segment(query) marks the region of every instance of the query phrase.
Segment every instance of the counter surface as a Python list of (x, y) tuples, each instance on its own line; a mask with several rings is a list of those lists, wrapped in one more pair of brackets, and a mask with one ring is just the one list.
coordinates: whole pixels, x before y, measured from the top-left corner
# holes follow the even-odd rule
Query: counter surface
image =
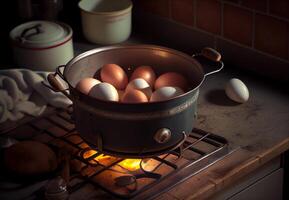
[[(225, 63), (225, 68), (221, 72), (208, 76), (200, 88), (200, 95), (198, 101), (198, 114), (197, 127), (220, 135), (226, 138), (229, 142), (231, 148), (241, 147), (238, 150), (217, 163), (163, 194), (157, 199), (201, 199), (209, 197), (233, 183), (245, 175), (262, 166), (267, 162), (285, 151), (289, 149), (289, 95), (288, 90), (280, 89), (276, 83), (265, 80), (259, 77), (257, 78), (251, 74), (242, 73)], [(249, 90), (250, 96), (249, 100), (243, 104), (238, 104), (230, 100), (226, 95), (224, 91), (225, 85), (231, 78), (239, 78), (245, 83)], [(141, 40), (132, 38), (124, 44), (147, 43), (151, 42), (148, 40)], [(79, 43), (75, 45), (77, 49), (87, 50), (93, 46)]]
[[(243, 74), (235, 70), (230, 69), (231, 67), (225, 64), (225, 69), (218, 73), (208, 76), (200, 88), (200, 95), (198, 101), (198, 114), (197, 127), (220, 135), (226, 138), (232, 148), (240, 147), (240, 149), (203, 171), (158, 197), (158, 199), (185, 199), (206, 198), (225, 188), (253, 170), (257, 169), (263, 165), (268, 161), (279, 155), (283, 152), (289, 149), (289, 95), (288, 91), (282, 90), (272, 82), (263, 80), (250, 75)], [(250, 98), (245, 104), (238, 104), (231, 101), (225, 94), (224, 90), (225, 84), (232, 78), (240, 78), (247, 86), (250, 93)], [(97, 47), (94, 45), (87, 45), (75, 42), (76, 54)], [(72, 199), (76, 199), (80, 196), (90, 200), (91, 195), (90, 191), (79, 191), (79, 196), (76, 193)], [(131, 40), (126, 44), (139, 43), (139, 40)]]

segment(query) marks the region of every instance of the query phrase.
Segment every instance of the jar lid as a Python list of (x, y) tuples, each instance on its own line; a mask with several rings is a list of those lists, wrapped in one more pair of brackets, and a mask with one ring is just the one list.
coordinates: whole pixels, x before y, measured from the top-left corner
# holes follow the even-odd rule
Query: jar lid
[(14, 43), (23, 47), (30, 48), (45, 48), (57, 45), (65, 41), (66, 41), (72, 37), (72, 29), (67, 25), (62, 23), (58, 23), (47, 21), (32, 21), (20, 25), (14, 28), (10, 33), (10, 37)]

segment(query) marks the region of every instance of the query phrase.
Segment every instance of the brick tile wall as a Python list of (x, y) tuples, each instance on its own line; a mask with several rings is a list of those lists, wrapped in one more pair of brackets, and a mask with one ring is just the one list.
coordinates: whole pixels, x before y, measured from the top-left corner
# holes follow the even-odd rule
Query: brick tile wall
[(190, 27), (194, 29), (204, 31), (217, 37), (217, 39), (224, 39), (240, 45), (248, 47), (253, 50), (287, 61), (289, 61), (289, 0), (134, 0), (134, 3), (138, 8), (173, 21)]
[(169, 18), (170, 16), (170, 0), (141, 0), (139, 1), (137, 0), (132, 2), (135, 4), (133, 5), (141, 7), (143, 10), (160, 16)]
[(230, 5), (224, 5), (223, 14), (223, 33), (224, 37), (235, 41), (248, 46), (252, 46), (253, 21), (253, 15), (250, 11), (246, 10), (238, 9), (237, 7)]
[(209, 32), (217, 34), (221, 34), (221, 4), (219, 1), (211, 0), (200, 0), (196, 2), (196, 25), (197, 27)]
[(268, 4), (266, 0), (243, 0), (241, 1), (241, 5), (242, 5), (246, 7), (261, 11), (266, 12), (267, 10), (267, 4)]
[(175, 1), (171, 1), (171, 8), (174, 8), (172, 9), (171, 10), (171, 16), (173, 20), (183, 23), (187, 25), (192, 26), (194, 25), (194, 17), (195, 19), (194, 12), (194, 7), (193, 0), (173, 0)]
[(288, 23), (281, 20), (275, 19), (271, 17), (265, 15), (259, 14), (256, 15), (255, 24), (255, 48), (260, 50), (274, 55), (285, 59), (288, 58), (288, 42), (289, 44), (288, 38), (289, 40), (288, 27), (289, 29)]
[(289, 1), (287, 0), (270, 0), (269, 3), (270, 10), (270, 14), (276, 15), (282, 17), (289, 19)]

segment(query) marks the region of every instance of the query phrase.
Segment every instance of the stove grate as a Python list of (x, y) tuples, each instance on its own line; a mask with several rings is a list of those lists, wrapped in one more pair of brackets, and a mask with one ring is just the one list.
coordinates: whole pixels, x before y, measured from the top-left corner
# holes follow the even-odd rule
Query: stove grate
[(104, 155), (91, 148), (85, 143), (77, 132), (68, 112), (59, 109), (57, 112), (34, 120), (14, 129), (5, 134), (18, 140), (32, 139), (49, 144), (58, 148), (63, 148), (73, 156), (70, 163), (72, 173), (70, 178), (69, 189), (71, 194), (87, 184), (91, 184), (113, 196), (121, 198), (144, 199), (152, 198), (170, 188), (192, 176), (211, 164), (215, 162), (227, 153), (228, 142), (225, 138), (196, 128), (188, 135), (185, 142), (178, 148), (172, 151), (159, 156), (154, 156), (150, 158), (140, 159), (127, 159)]

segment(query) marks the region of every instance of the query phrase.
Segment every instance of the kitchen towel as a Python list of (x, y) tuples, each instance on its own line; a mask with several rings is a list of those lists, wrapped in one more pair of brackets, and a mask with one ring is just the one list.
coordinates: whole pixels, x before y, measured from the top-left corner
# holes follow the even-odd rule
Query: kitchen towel
[[(42, 83), (43, 81), (49, 84), (46, 78), (50, 72), (37, 72), (26, 69), (10, 69), (8, 70), (0, 70), (0, 123), (10, 120), (15, 121), (24, 117), (26, 114), (34, 116), (39, 116), (45, 111), (47, 104), (59, 108), (66, 108), (72, 103), (66, 96), (61, 93), (57, 93), (44, 86)], [(65, 85), (65, 84), (60, 78), (56, 77), (60, 81)]]

